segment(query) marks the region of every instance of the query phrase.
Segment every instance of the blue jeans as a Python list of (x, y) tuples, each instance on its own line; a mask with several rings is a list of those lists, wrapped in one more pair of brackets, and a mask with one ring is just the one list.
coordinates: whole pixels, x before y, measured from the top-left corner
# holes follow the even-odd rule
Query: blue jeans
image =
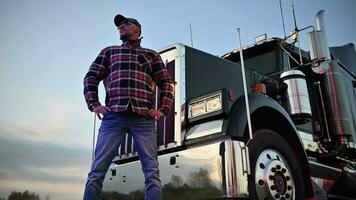
[(157, 134), (155, 130), (155, 124), (153, 119), (146, 117), (133, 114), (113, 112), (109, 112), (104, 115), (99, 131), (95, 152), (95, 157), (90, 170), (86, 184), (84, 194), (84, 200), (97, 200), (101, 199), (101, 195), (104, 178), (113, 159), (117, 153), (122, 140), (124, 139), (125, 133), (130, 132), (132, 135), (139, 158), (141, 162), (142, 170), (145, 176), (145, 200), (162, 200), (161, 182), (159, 177), (159, 173), (157, 157)]

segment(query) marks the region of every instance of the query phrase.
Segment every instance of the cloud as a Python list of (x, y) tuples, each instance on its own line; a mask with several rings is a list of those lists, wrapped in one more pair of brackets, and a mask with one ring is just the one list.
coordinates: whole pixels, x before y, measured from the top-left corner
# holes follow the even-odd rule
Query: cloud
[(78, 168), (87, 166), (90, 163), (91, 149), (82, 148), (77, 146), (69, 147), (42, 142), (31, 141), (27, 140), (18, 140), (20, 139), (13, 140), (0, 136), (0, 169), (5, 169), (15, 171), (15, 174), (21, 174), (23, 178), (36, 176), (40, 178), (42, 173), (48, 175), (47, 181), (57, 180), (58, 174), (70, 171), (76, 171)]
[[(60, 127), (59, 125), (48, 123), (48, 127), (44, 127), (37, 126), (37, 123), (31, 120), (24, 121), (18, 122), (5, 122), (0, 120), (0, 136), (11, 139), (29, 140), (35, 142), (45, 142), (55, 144), (59, 144), (67, 146), (73, 146), (78, 145), (83, 146), (90, 147), (92, 142), (92, 131), (88, 130), (87, 131), (88, 127), (84, 126), (82, 132), (79, 127), (67, 128)], [(78, 126), (82, 127), (79, 123)]]
[(0, 198), (6, 198), (12, 190), (22, 191), (27, 190), (38, 193), (42, 196), (49, 194), (52, 200), (75, 199), (81, 199), (85, 183), (91, 162), (92, 128), (92, 114), (85, 109), (85, 105), (81, 105), (73, 99), (67, 98), (63, 95), (58, 94), (48, 96), (44, 95), (41, 101), (33, 101), (31, 105), (18, 104), (23, 107), (9, 106), (6, 108), (2, 104), (4, 117), (0, 119)]
[(90, 147), (91, 143), (91, 135), (93, 128), (93, 113), (87, 110), (83, 95), (81, 90), (75, 93), (64, 90), (59, 90), (53, 86), (51, 87), (46, 84), (35, 85), (28, 83), (14, 81), (15, 86), (5, 83), (0, 85), (0, 93), (3, 98), (0, 107), (2, 114), (0, 121), (0, 127), (7, 130), (0, 131), (0, 134), (7, 132), (4, 136), (13, 138), (13, 137), (29, 139), (29, 140), (44, 141), (68, 144), (80, 144)]
[(0, 133), (0, 198), (15, 189), (19, 191), (28, 190), (39, 193), (54, 195), (61, 196), (67, 195), (78, 196), (82, 192), (90, 166), (91, 160), (91, 150), (85, 147), (77, 146), (70, 147), (57, 144), (21, 139), (11, 139), (4, 137)]

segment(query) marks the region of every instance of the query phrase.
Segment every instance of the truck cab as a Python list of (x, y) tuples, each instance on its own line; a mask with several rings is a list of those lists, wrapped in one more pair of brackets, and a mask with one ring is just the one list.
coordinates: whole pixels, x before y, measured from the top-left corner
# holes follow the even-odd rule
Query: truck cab
[[(355, 56), (353, 46), (331, 48), (331, 59), (316, 58), (282, 38), (271, 38), (240, 49), (229, 52), (220, 57), (209, 54), (182, 44), (174, 44), (158, 51), (175, 82), (175, 97), (172, 109), (156, 123), (158, 144), (158, 157), (163, 195), (163, 199), (269, 199), (346, 198), (356, 197), (351, 188), (355, 182), (356, 96)], [(144, 179), (134, 142), (128, 132), (105, 178), (103, 189), (103, 199), (144, 199)], [(326, 72), (318, 73), (315, 69), (328, 65)], [(242, 78), (242, 67), (246, 67), (246, 84)], [(251, 120), (252, 136), (248, 133), (248, 116)], [(249, 96), (249, 113), (247, 113), (245, 95)], [(245, 66), (241, 66), (240, 50), (242, 52)], [(156, 88), (156, 100), (159, 100), (159, 88)], [(243, 88), (243, 84), (247, 85), (247, 92)]]

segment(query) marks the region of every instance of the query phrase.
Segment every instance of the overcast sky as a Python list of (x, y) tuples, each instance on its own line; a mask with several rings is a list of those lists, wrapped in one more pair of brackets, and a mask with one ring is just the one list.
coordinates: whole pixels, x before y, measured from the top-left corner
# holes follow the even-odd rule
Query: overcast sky
[[(4, 198), (13, 190), (22, 191), (26, 189), (38, 193), (42, 196), (49, 194), (52, 200), (60, 200), (67, 199), (78, 200), (82, 198), (82, 192), (90, 164), (93, 123), (93, 115), (87, 110), (82, 93), (82, 80), (89, 66), (103, 47), (119, 43), (117, 31), (113, 23), (114, 16), (119, 13), (138, 19), (143, 27), (143, 46), (156, 50), (177, 42), (190, 45), (189, 23), (192, 24), (194, 47), (215, 55), (221, 55), (237, 48), (236, 28), (241, 27), (243, 45), (251, 44), (255, 36), (265, 33), (270, 37), (282, 37), (283, 33), (278, 0), (207, 0), (203, 1), (195, 0), (186, 1), (146, 0), (139, 1), (105, 0), (99, 1), (87, 0), (0, 0), (0, 131), (0, 198)], [(356, 0), (295, 0), (296, 15), (299, 28), (315, 24), (315, 15), (318, 10), (325, 9), (327, 31), (330, 47), (356, 42)], [(287, 33), (293, 30), (291, 0), (282, 0)], [(306, 36), (302, 36), (302, 48), (307, 49)], [(101, 99), (103, 99), (103, 92), (101, 88)]]

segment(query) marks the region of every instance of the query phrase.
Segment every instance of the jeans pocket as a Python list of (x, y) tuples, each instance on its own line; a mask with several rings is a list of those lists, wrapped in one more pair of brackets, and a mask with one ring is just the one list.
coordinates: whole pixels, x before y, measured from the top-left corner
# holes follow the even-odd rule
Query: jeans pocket
[(109, 111), (104, 114), (103, 115), (103, 120), (104, 118), (107, 119), (111, 117), (109, 116), (113, 116), (114, 112), (110, 111)]
[(152, 121), (154, 121), (154, 117), (153, 117), (149, 115), (145, 115), (144, 118), (145, 119)]

